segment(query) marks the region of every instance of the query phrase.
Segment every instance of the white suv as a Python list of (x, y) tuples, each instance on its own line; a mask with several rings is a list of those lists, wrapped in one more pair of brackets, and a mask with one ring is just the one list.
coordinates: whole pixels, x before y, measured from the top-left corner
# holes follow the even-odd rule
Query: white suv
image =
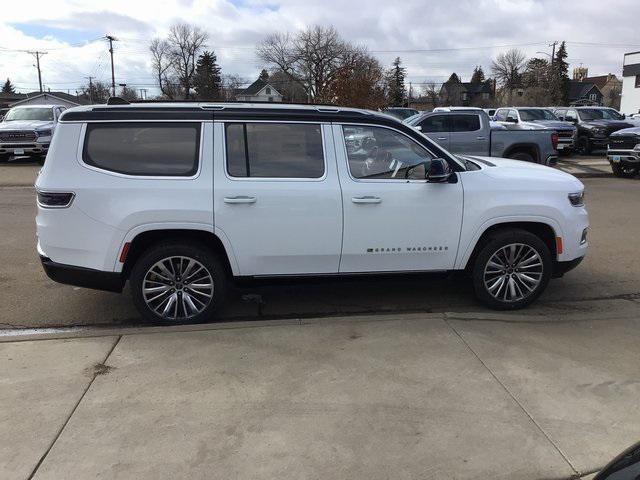
[(190, 104), (91, 105), (65, 111), (37, 182), (38, 208), (37, 221), (38, 249), (45, 270), (51, 279), (68, 284), (120, 292), (128, 279), (135, 304), (143, 316), (155, 322), (196, 322), (208, 320), (224, 299), (227, 285), (235, 278), (465, 270), (471, 274), (478, 298), (493, 309), (519, 309), (541, 295), (551, 277), (561, 275), (578, 264), (586, 253), (588, 218), (583, 202), (583, 184), (571, 175), (540, 165), (505, 159), (453, 156), (419, 132), (383, 114), (355, 109), (286, 105), (222, 104)]

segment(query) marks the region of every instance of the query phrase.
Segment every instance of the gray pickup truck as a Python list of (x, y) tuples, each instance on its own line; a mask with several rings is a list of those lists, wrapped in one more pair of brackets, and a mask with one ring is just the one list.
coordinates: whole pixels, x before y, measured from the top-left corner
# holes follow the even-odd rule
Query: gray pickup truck
[(417, 129), (444, 148), (453, 153), (467, 155), (488, 156), (508, 158), (548, 165), (554, 163), (557, 159), (557, 152), (558, 136), (555, 130), (545, 128), (526, 130), (512, 130), (491, 122), (489, 116), (483, 111), (479, 109), (461, 110), (428, 112), (418, 116), (411, 117), (406, 123)]

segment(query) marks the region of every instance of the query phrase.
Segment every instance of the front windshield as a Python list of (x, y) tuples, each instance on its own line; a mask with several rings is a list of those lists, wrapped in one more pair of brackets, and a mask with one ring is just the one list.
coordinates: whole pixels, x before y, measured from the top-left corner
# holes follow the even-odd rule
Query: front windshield
[(622, 120), (623, 116), (615, 110), (613, 109), (603, 109), (599, 111), (601, 111), (604, 119), (618, 120)]
[(50, 108), (12, 108), (7, 114), (4, 121), (29, 120), (46, 121), (54, 121), (53, 110)]
[(559, 120), (550, 110), (544, 109), (520, 109), (519, 111), (521, 119), (524, 121), (551, 120)]

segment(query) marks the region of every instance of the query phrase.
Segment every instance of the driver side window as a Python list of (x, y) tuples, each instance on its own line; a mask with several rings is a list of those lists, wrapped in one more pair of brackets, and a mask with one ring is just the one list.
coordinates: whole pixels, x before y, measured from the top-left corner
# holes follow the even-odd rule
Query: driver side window
[(371, 126), (348, 126), (344, 125), (343, 130), (350, 172), (355, 179), (367, 179), (424, 180), (429, 169), (432, 157), (430, 153), (417, 143), (399, 132), (387, 128)]

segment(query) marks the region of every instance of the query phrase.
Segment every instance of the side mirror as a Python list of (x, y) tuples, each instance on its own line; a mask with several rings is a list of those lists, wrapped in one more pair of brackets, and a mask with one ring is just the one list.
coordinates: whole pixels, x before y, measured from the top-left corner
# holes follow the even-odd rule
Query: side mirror
[(627, 118), (626, 114), (622, 114), (622, 119), (626, 119)]
[(431, 161), (430, 167), (427, 173), (426, 178), (429, 183), (443, 183), (448, 181), (452, 175), (452, 171), (448, 163), (445, 159), (440, 158), (436, 158)]
[(422, 131), (422, 127), (418, 125), (419, 126), (414, 126), (414, 129), (418, 131)]

